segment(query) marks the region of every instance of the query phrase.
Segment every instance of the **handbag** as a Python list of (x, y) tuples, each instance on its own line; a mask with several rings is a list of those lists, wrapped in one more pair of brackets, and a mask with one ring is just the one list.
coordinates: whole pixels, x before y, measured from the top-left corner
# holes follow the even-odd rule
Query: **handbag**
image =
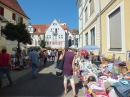
[(65, 54), (64, 55), (62, 59), (58, 65), (57, 67), (56, 74), (57, 76), (61, 76), (62, 74), (62, 72), (64, 64)]
[(56, 72), (56, 76), (61, 76), (62, 74), (62, 70), (57, 69)]

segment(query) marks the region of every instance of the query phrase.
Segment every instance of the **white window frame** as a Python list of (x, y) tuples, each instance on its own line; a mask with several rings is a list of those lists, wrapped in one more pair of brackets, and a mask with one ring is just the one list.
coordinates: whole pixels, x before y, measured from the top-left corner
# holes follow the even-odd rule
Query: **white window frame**
[[(88, 32), (86, 33), (85, 34), (86, 45), (89, 45), (89, 33)], [(86, 40), (86, 36), (88, 35), (88, 40)], [(87, 42), (88, 42), (88, 43), (87, 44)]]
[(90, 35), (89, 34), (90, 38), (88, 40), (90, 41), (89, 44), (91, 45), (91, 31), (94, 27), (95, 29), (95, 47), (97, 45), (97, 41), (96, 43), (97, 37), (96, 38), (97, 35), (96, 24), (95, 25), (91, 27), (89, 31)]
[[(85, 22), (86, 23), (88, 21), (89, 17), (89, 15), (88, 6), (87, 6), (84, 11), (85, 15), (84, 14)], [(86, 18), (86, 10), (87, 12), (87, 20)]]
[[(95, 3), (97, 2), (94, 0), (94, 11), (92, 13), (90, 13), (90, 2), (89, 2), (89, 9), (88, 9), (88, 14), (90, 18), (94, 14), (96, 6), (95, 6), (96, 4)], [(90, 1), (90, 0), (89, 0)]]
[[(121, 3), (120, 3), (114, 8), (106, 15), (106, 21), (107, 25), (106, 23), (107, 27), (106, 31), (107, 30), (106, 32), (108, 33), (106, 33), (107, 37), (106, 35), (107, 39), (107, 52), (118, 53), (125, 53), (125, 35), (124, 31), (125, 33), (124, 20), (124, 5), (122, 1)], [(109, 15), (113, 13), (115, 10), (119, 8), (120, 6), (121, 18), (121, 33), (122, 39), (121, 37), (122, 41), (121, 40), (122, 44), (122, 48), (121, 51), (111, 51), (110, 48), (110, 37), (109, 24)]]

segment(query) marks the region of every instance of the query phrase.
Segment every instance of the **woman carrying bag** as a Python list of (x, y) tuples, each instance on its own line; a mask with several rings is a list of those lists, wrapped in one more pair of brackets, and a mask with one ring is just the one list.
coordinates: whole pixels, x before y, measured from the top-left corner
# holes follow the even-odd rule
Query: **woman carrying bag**
[(63, 48), (63, 51), (60, 47), (58, 54), (57, 67), (56, 74), (58, 77), (62, 76), (62, 73), (64, 61), (64, 56), (65, 50)]

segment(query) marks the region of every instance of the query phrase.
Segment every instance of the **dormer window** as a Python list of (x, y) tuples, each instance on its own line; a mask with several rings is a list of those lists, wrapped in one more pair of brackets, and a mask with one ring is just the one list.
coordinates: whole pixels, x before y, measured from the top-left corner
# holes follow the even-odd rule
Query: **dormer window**
[(57, 25), (57, 23), (53, 23), (53, 25)]
[(39, 27), (38, 32), (41, 33), (41, 29)]

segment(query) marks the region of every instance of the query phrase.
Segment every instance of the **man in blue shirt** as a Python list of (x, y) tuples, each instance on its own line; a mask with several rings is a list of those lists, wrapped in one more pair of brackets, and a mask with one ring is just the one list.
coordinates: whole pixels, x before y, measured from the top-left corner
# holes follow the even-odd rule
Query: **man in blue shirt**
[(32, 50), (29, 54), (30, 62), (31, 60), (32, 68), (33, 78), (36, 78), (36, 76), (38, 69), (38, 61), (39, 55), (35, 48), (32, 48)]

